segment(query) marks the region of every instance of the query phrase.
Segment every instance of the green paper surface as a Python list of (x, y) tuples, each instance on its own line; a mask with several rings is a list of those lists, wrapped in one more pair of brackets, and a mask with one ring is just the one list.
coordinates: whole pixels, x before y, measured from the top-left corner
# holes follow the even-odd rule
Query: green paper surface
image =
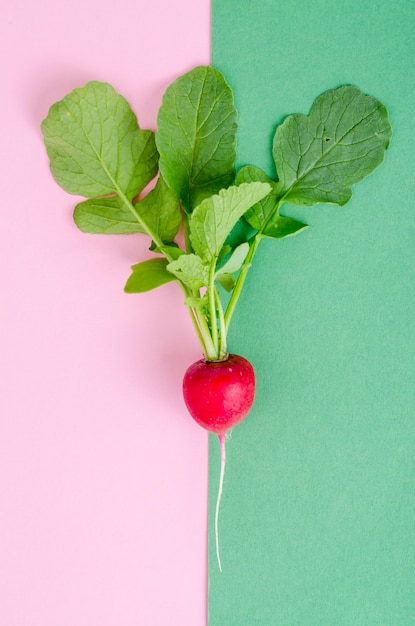
[(234, 90), (239, 115), (238, 168), (251, 163), (274, 175), (270, 152), (276, 126), (290, 113), (308, 113), (315, 98), (328, 89), (349, 83), (379, 99), (389, 110), (394, 135), (384, 163), (368, 178), (354, 187), (352, 200), (343, 208), (324, 205), (308, 208), (285, 206), (282, 213), (312, 226), (292, 239), (262, 241), (234, 316), (229, 339), (229, 349), (250, 359), (257, 373), (257, 397), (247, 421), (235, 428), (227, 445), (227, 464), (219, 522), (222, 574), (218, 568), (215, 551), (214, 518), (220, 463), (217, 437), (210, 438), (209, 626), (408, 626), (415, 624), (415, 179), (414, 171), (415, 3), (364, 0), (330, 1), (213, 0), (212, 31), (212, 64), (222, 71)]

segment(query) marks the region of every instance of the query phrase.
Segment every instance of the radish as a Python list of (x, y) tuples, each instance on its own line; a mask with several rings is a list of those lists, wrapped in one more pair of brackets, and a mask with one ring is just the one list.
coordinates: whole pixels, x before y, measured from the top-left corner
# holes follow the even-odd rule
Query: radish
[(225, 444), (227, 432), (243, 420), (250, 410), (254, 400), (255, 390), (255, 377), (254, 370), (249, 361), (239, 355), (229, 354), (226, 359), (217, 361), (200, 360), (191, 365), (185, 373), (183, 381), (183, 395), (185, 403), (193, 419), (201, 426), (210, 432), (218, 435), (221, 454), (221, 468), (215, 518), (216, 552), (220, 571), (222, 571), (219, 549), (218, 516), (223, 486), (226, 458), (226, 451)]
[(244, 419), (248, 413), (253, 403), (255, 391), (255, 377), (254, 370), (249, 361), (240, 356), (231, 354), (225, 360), (215, 361), (200, 360), (190, 366), (185, 373), (183, 381), (183, 394), (186, 405), (191, 415), (198, 424), (209, 431), (220, 436), (225, 434)]
[[(327, 91), (317, 98), (308, 115), (298, 114), (287, 116), (277, 128), (272, 141), (272, 156), (278, 176), (273, 179), (253, 164), (235, 171), (236, 153), (237, 115), (232, 90), (222, 74), (214, 67), (197, 67), (176, 80), (167, 88), (158, 114), (157, 133), (141, 129), (128, 102), (107, 83), (91, 81), (53, 105), (41, 126), (54, 178), (67, 192), (87, 198), (75, 206), (74, 221), (83, 232), (106, 234), (146, 234), (151, 241), (150, 250), (158, 256), (135, 264), (125, 286), (126, 293), (141, 293), (174, 281), (180, 285), (204, 358), (190, 366), (184, 375), (183, 394), (189, 412), (199, 425), (218, 436), (221, 450), (221, 471), (215, 518), (217, 558), (221, 570), (218, 542), (218, 514), (225, 467), (225, 440), (228, 432), (246, 417), (254, 401), (255, 383), (254, 369), (246, 359), (227, 352), (227, 335), (232, 317), (260, 242), (265, 238), (280, 239), (305, 231), (307, 224), (279, 213), (285, 203), (307, 207), (320, 203), (345, 205), (351, 197), (351, 187), (373, 171), (382, 162), (391, 137), (391, 129), (386, 109), (379, 101), (350, 85)], [(273, 268), (263, 267), (263, 272), (272, 275)]]

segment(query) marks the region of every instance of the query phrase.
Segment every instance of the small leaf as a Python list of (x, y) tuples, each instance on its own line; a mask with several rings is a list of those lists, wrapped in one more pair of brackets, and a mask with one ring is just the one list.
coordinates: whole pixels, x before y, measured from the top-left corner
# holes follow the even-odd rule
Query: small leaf
[(172, 242), (180, 227), (182, 218), (179, 201), (165, 183), (164, 179), (160, 176), (154, 189), (149, 192), (144, 198), (135, 205), (138, 214), (149, 227), (154, 234), (158, 236), (161, 241), (166, 242)]
[(225, 241), (225, 245), (228, 245), (231, 249), (235, 249), (239, 245), (242, 243), (249, 242), (257, 233), (257, 229), (255, 229), (246, 221), (245, 217), (245, 213), (239, 220)]
[(216, 276), (223, 274), (231, 274), (237, 272), (241, 267), (248, 253), (249, 249), (249, 244), (246, 242), (239, 245), (233, 252), (231, 256), (227, 262), (221, 267), (216, 271)]
[(277, 183), (270, 178), (259, 168), (249, 165), (242, 168), (238, 173), (236, 179), (236, 184), (249, 183), (256, 181), (270, 184), (271, 189), (270, 193), (264, 198), (250, 208), (246, 213), (244, 217), (249, 224), (258, 231), (262, 231), (273, 218), (275, 212), (278, 206), (279, 197), (277, 191)]
[(178, 246), (171, 243), (170, 245), (156, 246), (154, 245), (150, 246), (150, 250), (156, 253), (163, 254), (174, 260), (178, 259), (182, 255), (186, 252)]
[(236, 179), (236, 183), (249, 182), (256, 180), (270, 184), (272, 189), (269, 195), (249, 209), (244, 217), (251, 226), (265, 236), (278, 239), (296, 234), (307, 228), (308, 225), (288, 217), (281, 216), (278, 211), (280, 199), (278, 192), (278, 184), (270, 178), (260, 169), (253, 166), (244, 166), (238, 173)]
[(175, 275), (179, 280), (192, 289), (198, 289), (204, 286), (207, 286), (209, 281), (209, 266), (204, 264), (201, 258), (194, 254), (183, 254), (177, 259), (169, 263), (167, 267), (168, 271)]
[(169, 86), (165, 93), (158, 117), (157, 146), (160, 153), (160, 170), (168, 185), (180, 200), (186, 212), (190, 213), (201, 200), (232, 184), (234, 177), (234, 163), (236, 156), (236, 145), (237, 115), (231, 89), (220, 72), (211, 66), (201, 66), (180, 77)]
[(279, 180), (276, 190), (278, 195), (288, 202), (309, 207), (319, 202), (343, 205), (351, 198), (351, 186), (366, 177), (382, 162), (391, 137), (391, 129), (386, 109), (377, 99), (363, 94), (354, 86), (344, 86), (339, 88), (325, 92), (314, 102), (309, 115), (297, 114), (289, 116), (276, 131), (273, 143), (273, 155), (278, 174)]
[(141, 293), (149, 291), (167, 283), (174, 281), (175, 277), (166, 269), (167, 265), (167, 261), (162, 258), (154, 258), (132, 266), (132, 273), (128, 279), (124, 289), (125, 293)]
[(309, 228), (309, 225), (289, 217), (278, 215), (276, 215), (274, 219), (270, 222), (262, 232), (263, 235), (267, 237), (279, 239), (295, 235)]
[(75, 208), (73, 217), (76, 224), (80, 230), (86, 233), (99, 234), (129, 234), (142, 232), (139, 224), (131, 212), (122, 202), (118, 197), (109, 197), (100, 199), (92, 199), (79, 203)]
[(230, 187), (222, 190), (217, 194), (206, 199), (196, 207), (189, 219), (190, 237), (194, 251), (200, 256), (205, 263), (209, 264), (213, 257), (218, 257), (224, 242), (240, 218), (249, 208), (267, 195), (271, 189), (270, 184), (255, 182)]
[(185, 299), (185, 305), (192, 308), (198, 308), (203, 309), (208, 307), (208, 300), (207, 293), (200, 297), (198, 296), (190, 296)]
[(83, 87), (74, 90), (50, 108), (48, 115), (42, 123), (42, 131), (54, 178), (67, 192), (89, 198), (109, 195), (121, 191), (131, 200), (140, 192), (157, 173), (158, 154), (155, 145), (154, 132), (139, 129), (136, 117), (126, 100), (107, 83), (92, 81)]
[(222, 273), (216, 276), (217, 280), (226, 291), (231, 292), (234, 287), (236, 283), (235, 279), (233, 275), (229, 273)]
[(233, 249), (231, 245), (227, 245), (226, 241), (220, 252), (218, 256), (217, 263), (217, 265), (223, 263), (226, 258), (230, 255)]

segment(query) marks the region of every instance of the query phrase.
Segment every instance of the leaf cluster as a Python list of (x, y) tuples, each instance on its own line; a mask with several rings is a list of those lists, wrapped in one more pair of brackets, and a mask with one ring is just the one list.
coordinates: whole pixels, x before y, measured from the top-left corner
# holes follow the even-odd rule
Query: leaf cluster
[[(128, 293), (144, 292), (172, 281), (180, 283), (206, 357), (213, 360), (226, 356), (226, 333), (246, 276), (260, 241), (265, 237), (278, 239), (294, 235), (306, 229), (307, 225), (279, 212), (283, 204), (311, 206), (321, 202), (343, 206), (351, 198), (351, 187), (372, 172), (382, 161), (391, 137), (391, 129), (386, 109), (379, 101), (350, 85), (327, 91), (316, 99), (308, 115), (292, 114), (276, 130), (271, 149), (278, 177), (272, 179), (258, 167), (247, 165), (236, 172), (237, 113), (231, 88), (218, 70), (209, 66), (200, 66), (178, 78), (167, 88), (159, 111), (156, 132), (141, 129), (128, 102), (107, 83), (93, 81), (74, 91), (52, 106), (41, 127), (54, 178), (67, 192), (87, 198), (75, 206), (74, 221), (83, 232), (97, 234), (146, 234), (151, 240), (150, 248), (157, 256), (133, 266), (125, 287)], [(230, 292), (226, 311), (222, 305), (220, 287)], [(244, 237), (231, 237), (240, 224), (245, 224)], [(179, 246), (180, 231), (185, 244)]]

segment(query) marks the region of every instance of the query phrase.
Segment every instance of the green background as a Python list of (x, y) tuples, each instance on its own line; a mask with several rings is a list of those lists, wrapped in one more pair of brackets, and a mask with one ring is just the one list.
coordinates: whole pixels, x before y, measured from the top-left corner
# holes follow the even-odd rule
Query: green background
[(251, 162), (272, 174), (270, 147), (275, 127), (288, 113), (308, 113), (314, 99), (325, 90), (350, 83), (383, 101), (390, 114), (394, 135), (384, 163), (367, 179), (355, 186), (352, 201), (343, 208), (320, 205), (309, 209), (285, 206), (285, 213), (311, 224), (310, 229), (290, 239), (262, 242), (235, 314), (229, 348), (251, 359), (257, 374), (257, 398), (249, 418), (234, 430), (227, 446), (228, 459), (220, 518), (220, 537), (223, 574), (218, 569), (214, 548), (213, 523), (219, 468), (218, 442), (212, 435), (210, 449), (209, 626), (415, 626), (415, 228), (414, 185), (415, 5), (412, 0), (283, 1), (213, 0), (212, 31), (212, 64), (221, 69), (234, 89), (240, 124), (238, 167)]

